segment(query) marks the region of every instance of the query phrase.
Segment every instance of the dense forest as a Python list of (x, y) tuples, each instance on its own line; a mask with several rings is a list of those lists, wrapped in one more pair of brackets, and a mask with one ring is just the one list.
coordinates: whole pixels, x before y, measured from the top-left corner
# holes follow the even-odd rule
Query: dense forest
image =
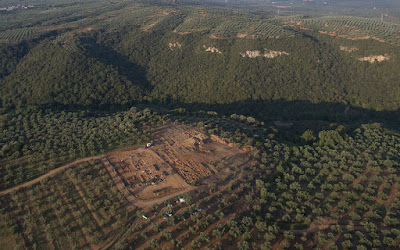
[[(346, 103), (363, 108), (396, 110), (399, 106), (398, 67), (396, 56), (399, 49), (389, 45), (383, 45), (376, 41), (365, 42), (359, 51), (350, 56), (339, 50), (340, 42), (334, 39), (324, 41), (322, 37), (310, 37), (302, 34), (295, 38), (257, 39), (212, 40), (201, 34), (179, 35), (146, 33), (137, 29), (128, 28), (121, 31), (106, 33), (92, 32), (74, 41), (77, 49), (70, 51), (48, 40), (42, 41), (19, 61), (17, 53), (12, 55), (17, 58), (7, 64), (13, 65), (18, 62), (11, 72), (4, 72), (2, 81), (3, 107), (19, 107), (24, 105), (53, 104), (91, 106), (134, 103), (143, 99), (143, 95), (147, 94), (147, 100), (154, 101), (176, 100), (185, 103), (196, 103), (221, 104), (247, 100), (306, 100), (316, 103), (323, 102)], [(239, 54), (248, 51), (263, 50), (284, 51), (289, 54), (275, 58), (244, 58)], [(356, 55), (364, 56), (376, 53), (391, 54), (391, 61), (373, 64), (356, 60)], [(21, 44), (4, 49), (4, 54), (13, 53), (9, 50), (21, 50)], [(218, 48), (221, 53), (208, 53), (203, 46)], [(168, 43), (178, 43), (182, 46), (173, 50), (168, 47)]]
[[(304, 100), (314, 103), (328, 102), (348, 104), (352, 106), (376, 110), (398, 110), (400, 103), (398, 48), (398, 25), (353, 18), (322, 18), (318, 19), (273, 17), (265, 17), (235, 10), (212, 10), (205, 12), (199, 9), (143, 7), (123, 18), (115, 18), (95, 25), (88, 20), (85, 28), (75, 29), (67, 26), (52, 33), (37, 32), (40, 36), (20, 42), (7, 43), (1, 46), (1, 96), (3, 108), (10, 109), (31, 105), (53, 105), (93, 107), (103, 107), (111, 105), (131, 105), (144, 101), (156, 103), (163, 102), (226, 104), (242, 101)], [(353, 36), (371, 36), (371, 40), (353, 40), (337, 36), (322, 34), (331, 30), (319, 30), (323, 23), (334, 30), (347, 25), (363, 30), (369, 25), (375, 26), (376, 34), (368, 30)], [(359, 59), (380, 55), (387, 60), (368, 62)], [(229, 20), (219, 25), (211, 18), (224, 18)], [(245, 53), (258, 53), (258, 56), (246, 56)], [(291, 23), (304, 23), (299, 28)], [(247, 22), (255, 24), (249, 28)]]

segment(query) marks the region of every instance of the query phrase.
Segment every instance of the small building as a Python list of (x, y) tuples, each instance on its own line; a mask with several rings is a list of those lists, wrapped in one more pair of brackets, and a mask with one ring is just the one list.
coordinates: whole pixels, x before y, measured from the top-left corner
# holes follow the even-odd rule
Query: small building
[(181, 203), (185, 203), (185, 198), (179, 198), (178, 202)]

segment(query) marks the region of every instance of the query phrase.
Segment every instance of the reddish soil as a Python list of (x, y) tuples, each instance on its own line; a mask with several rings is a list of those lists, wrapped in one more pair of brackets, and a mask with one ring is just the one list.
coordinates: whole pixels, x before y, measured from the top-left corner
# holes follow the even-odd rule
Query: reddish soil
[(392, 200), (396, 198), (397, 198), (398, 195), (396, 187), (397, 183), (395, 185), (394, 183), (390, 189), (390, 192), (389, 197), (386, 202), (387, 204), (391, 204)]
[[(62, 223), (62, 219), (59, 213), (54, 212), (56, 213), (53, 213), (56, 217), (59, 224), (63, 230), (66, 235), (68, 234), (64, 231), (65, 229), (65, 223), (66, 222)], [(41, 187), (43, 189), (46, 196), (56, 195), (55, 192), (54, 187), (52, 187), (51, 194), (50, 193), (47, 187), (46, 189), (44, 184), (42, 184)], [(70, 246), (73, 246), (72, 238), (68, 237), (67, 238)]]
[(175, 30), (172, 32), (179, 34), (184, 35), (192, 33), (194, 29), (190, 29), (190, 30), (183, 32), (178, 32)]
[(63, 198), (63, 202), (67, 205), (68, 210), (70, 210), (76, 222), (78, 222), (79, 225), (85, 238), (87, 245), (90, 246), (90, 249), (95, 249), (94, 246), (91, 245), (91, 241), (88, 233), (82, 222), (78, 217), (76, 213), (76, 211), (72, 206), (71, 201), (70, 203), (67, 199), (67, 197), (62, 191), (58, 184), (57, 183), (57, 188)]
[[(8, 194), (12, 191), (35, 184), (48, 177), (53, 176), (62, 171), (83, 162), (95, 160), (100, 160), (120, 192), (124, 195), (128, 202), (138, 207), (146, 207), (156, 203), (160, 203), (175, 196), (183, 194), (202, 186), (218, 181), (220, 175), (228, 175), (232, 172), (234, 167), (249, 163), (250, 159), (249, 149), (239, 149), (236, 145), (228, 143), (225, 139), (214, 136), (209, 136), (196, 128), (182, 125), (178, 126), (170, 124), (156, 129), (153, 138), (154, 144), (148, 148), (141, 148), (133, 147), (116, 150), (103, 155), (85, 158), (74, 161), (51, 171), (44, 175), (18, 186), (0, 192), (0, 196)], [(92, 210), (85, 198), (79, 185), (71, 180), (79, 194), (101, 228), (100, 220)], [(217, 163), (219, 167), (219, 173), (216, 167)]]
[(133, 202), (135, 199), (135, 198), (125, 187), (123, 183), (123, 181), (111, 164), (107, 157), (104, 157), (100, 159), (102, 163), (106, 168), (110, 176), (116, 185), (118, 189), (125, 197), (129, 202)]
[(141, 30), (146, 32), (147, 31), (148, 31), (161, 21), (163, 19), (159, 19), (150, 24), (142, 27), (140, 28)]
[[(147, 32), (145, 31), (149, 31), (152, 28), (157, 24), (163, 20), (164, 19), (160, 18), (158, 19), (152, 23), (148, 25), (141, 27), (141, 30)], [(167, 16), (172, 13), (173, 14), (177, 11), (168, 9), (163, 11), (162, 11), (155, 15), (154, 15), (150, 17), (156, 16), (163, 17)]]
[[(383, 185), (387, 183), (387, 182), (386, 178), (385, 180), (383, 180), (378, 188), (378, 189), (377, 193), (382, 192), (383, 188)], [(378, 204), (382, 204), (385, 203), (382, 199), (377, 196), (376, 195), (375, 199)]]
[(369, 171), (368, 170), (362, 175), (361, 175), (355, 179), (354, 180), (351, 185), (352, 187), (360, 183), (362, 179)]
[(54, 169), (43, 175), (37, 178), (17, 186), (0, 192), (0, 196), (6, 195), (10, 193), (14, 190), (16, 191), (17, 190), (21, 188), (27, 187), (37, 183), (47, 178), (55, 175), (61, 171), (78, 164), (79, 163), (98, 159), (102, 157), (103, 156), (96, 156), (94, 157), (88, 157), (76, 160), (72, 162), (55, 169)]
[(107, 232), (104, 228), (101, 222), (100, 218), (98, 218), (97, 214), (96, 214), (91, 206), (87, 200), (84, 194), (79, 185), (80, 184), (75, 183), (75, 182), (71, 177), (69, 173), (66, 173), (69, 179), (74, 185), (76, 191), (77, 191), (84, 202), (87, 208), (90, 212), (93, 218), (94, 218), (98, 225), (101, 229), (103, 233), (104, 234), (108, 233)]
[(211, 34), (210, 37), (212, 39), (228, 39), (225, 37), (219, 37), (213, 34)]
[(166, 125), (158, 128), (155, 132), (153, 138), (154, 142), (151, 147), (131, 150), (119, 151), (109, 154), (101, 160), (105, 166), (120, 190), (130, 202), (140, 207), (145, 207), (155, 203), (159, 203), (174, 196), (182, 194), (195, 189), (194, 183), (200, 183), (216, 176), (217, 172), (216, 168), (208, 162), (223, 161), (227, 167), (232, 161), (239, 162), (243, 159), (247, 159), (249, 155), (234, 145), (228, 144), (226, 140), (221, 139), (216, 136), (208, 136), (196, 128), (185, 126)]
[[(55, 249), (55, 246), (51, 236), (51, 232), (45, 230), (45, 224), (49, 223), (47, 222), (49, 221), (44, 220), (44, 223), (41, 223), (35, 222), (34, 226), (32, 230), (34, 231), (36, 230), (40, 231), (45, 232), (45, 234), (43, 240), (45, 240), (46, 246), (46, 248)], [(32, 200), (28, 198), (28, 202), (24, 204), (27, 205), (31, 209), (30, 213), (34, 212), (34, 214), (40, 214), (40, 209), (38, 203), (34, 202), (32, 202)], [(43, 187), (41, 191), (43, 192)]]

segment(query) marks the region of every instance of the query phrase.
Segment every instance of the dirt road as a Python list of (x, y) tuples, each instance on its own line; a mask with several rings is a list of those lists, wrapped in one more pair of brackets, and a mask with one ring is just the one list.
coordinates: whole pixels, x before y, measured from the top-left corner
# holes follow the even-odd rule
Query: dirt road
[(19, 185), (15, 187), (0, 191), (0, 196), (6, 195), (10, 193), (14, 190), (18, 190), (18, 189), (30, 186), (39, 182), (48, 177), (53, 176), (62, 171), (70, 167), (79, 163), (88, 161), (92, 160), (96, 160), (101, 158), (105, 156), (103, 155), (99, 155), (101, 156), (88, 157), (76, 160), (67, 164), (52, 170), (45, 174), (37, 178), (27, 182)]
[[(49, 177), (53, 176), (62, 171), (79, 163), (80, 163), (92, 160), (102, 160), (103, 164), (108, 165), (103, 161), (108, 161), (106, 157), (111, 153), (107, 153), (102, 155), (90, 157), (79, 159), (52, 170), (45, 174), (37, 178), (27, 182), (19, 185), (15, 187), (0, 191), (0, 196), (6, 195), (10, 193), (15, 190), (33, 185)], [(127, 189), (123, 185), (121, 181), (117, 181), (119, 184), (119, 188), (122, 193), (127, 197), (128, 201), (139, 207), (143, 208), (151, 205), (155, 203), (160, 203), (172, 197), (194, 190), (196, 188), (189, 185), (183, 190), (179, 192), (156, 199), (149, 201), (145, 201), (138, 199), (134, 199), (133, 195), (128, 195), (123, 191)], [(113, 171), (108, 170), (110, 171), (112, 176)]]
[(133, 204), (136, 206), (140, 208), (145, 208), (150, 206), (154, 204), (160, 204), (164, 201), (169, 199), (173, 197), (181, 195), (193, 190), (197, 189), (198, 187), (188, 185), (185, 189), (181, 190), (182, 191), (171, 193), (173, 194), (168, 195), (158, 198), (150, 200), (146, 200), (148, 201), (137, 199)]
[[(49, 177), (53, 176), (62, 171), (79, 163), (80, 163), (92, 160), (101, 160), (105, 166), (109, 165), (104, 162), (109, 160), (105, 157), (111, 153), (107, 153), (98, 156), (88, 157), (80, 159), (74, 161), (52, 170), (45, 174), (37, 178), (27, 182), (19, 185), (15, 187), (0, 191), (0, 196), (6, 195), (10, 193), (15, 190), (33, 185)], [(190, 191), (196, 188), (189, 185), (183, 190), (179, 192), (156, 199), (149, 201), (145, 201), (138, 199), (134, 199), (133, 195), (128, 195), (124, 190), (126, 190), (121, 181), (115, 181), (120, 184), (117, 185), (122, 193), (127, 197), (128, 201), (139, 207), (143, 208), (151, 205), (155, 203), (160, 203), (170, 198)], [(117, 178), (113, 174), (112, 170), (108, 169), (111, 174), (111, 178)]]

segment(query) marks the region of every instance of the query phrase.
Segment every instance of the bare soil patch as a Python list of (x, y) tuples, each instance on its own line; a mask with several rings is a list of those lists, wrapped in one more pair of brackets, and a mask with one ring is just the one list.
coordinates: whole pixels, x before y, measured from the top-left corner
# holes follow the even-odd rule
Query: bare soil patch
[(210, 37), (212, 39), (228, 39), (225, 37), (221, 37), (214, 35), (216, 34), (211, 34)]
[(237, 147), (216, 136), (210, 136), (193, 127), (187, 126), (166, 125), (157, 129), (153, 137), (154, 142), (151, 147), (145, 147), (137, 149), (121, 151), (117, 151), (107, 155), (107, 159), (102, 159), (103, 163), (106, 167), (120, 191), (126, 196), (128, 200), (141, 207), (152, 205), (154, 203), (159, 203), (174, 196), (188, 192), (196, 188), (195, 186), (207, 181), (218, 174), (216, 168), (210, 163), (223, 162), (221, 170), (228, 168), (229, 163), (233, 161), (238, 161), (237, 157), (246, 159), (249, 155)]
[[(214, 135), (210, 136), (199, 129), (188, 125), (177, 125), (169, 124), (156, 129), (153, 138), (153, 144), (149, 147), (131, 147), (120, 149), (98, 156), (83, 158), (72, 162), (53, 170), (42, 176), (18, 186), (0, 192), (0, 196), (8, 194), (12, 191), (35, 184), (48, 177), (53, 176), (68, 168), (73, 167), (83, 162), (95, 160), (100, 160), (118, 189), (131, 204), (142, 208), (150, 206), (155, 203), (160, 203), (175, 196), (183, 194), (210, 183), (219, 182), (221, 176), (229, 177), (235, 166), (240, 166), (251, 162), (248, 148), (241, 149), (224, 139)], [(76, 186), (78, 192), (82, 191)]]

